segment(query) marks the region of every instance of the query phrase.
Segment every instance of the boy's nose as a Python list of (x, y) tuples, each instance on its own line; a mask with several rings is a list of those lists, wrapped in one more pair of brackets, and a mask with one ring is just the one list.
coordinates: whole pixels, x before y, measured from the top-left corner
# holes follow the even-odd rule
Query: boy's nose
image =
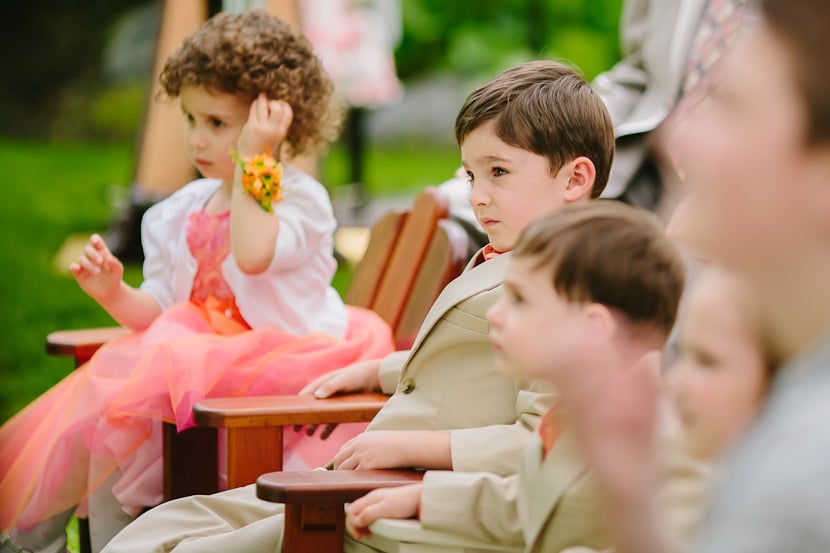
[(500, 298), (500, 299), (487, 310), (486, 315), (486, 319), (491, 327), (497, 327), (497, 328), (501, 326), (503, 306), (504, 300)]
[(489, 205), (490, 201), (489, 193), (488, 195), (482, 185), (476, 185), (474, 182), (471, 186), (471, 189), (469, 197), (469, 202), (472, 207), (484, 206)]

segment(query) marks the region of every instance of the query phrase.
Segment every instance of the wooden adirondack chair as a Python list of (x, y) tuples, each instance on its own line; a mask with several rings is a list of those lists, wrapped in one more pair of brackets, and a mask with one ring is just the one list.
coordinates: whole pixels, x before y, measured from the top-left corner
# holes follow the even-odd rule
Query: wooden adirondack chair
[[(392, 326), (397, 348), (406, 349), (411, 345), (427, 312), (445, 285), (459, 274), (466, 260), (467, 235), (458, 224), (448, 219), (448, 203), (435, 189), (427, 189), (419, 195), (409, 213), (393, 212), (386, 215), (374, 226), (367, 252), (356, 271), (345, 301), (373, 309)], [(216, 452), (217, 428), (226, 431), (225, 463), (227, 470), (227, 487), (231, 488), (254, 483), (259, 475), (282, 469), (282, 439), (284, 426), (370, 421), (387, 399), (382, 394), (349, 394), (324, 400), (291, 396), (272, 396), (240, 398), (211, 398), (200, 401), (194, 408), (194, 419), (201, 434), (199, 447)], [(219, 491), (218, 472), (210, 466), (196, 473), (188, 455), (194, 446), (188, 443), (182, 451), (182, 433), (173, 438), (176, 429), (165, 424), (165, 498)]]
[[(228, 488), (253, 483), (258, 475), (282, 469), (282, 427), (288, 425), (370, 421), (387, 399), (382, 394), (355, 394), (323, 400), (293, 396), (221, 399), (206, 399), (195, 407), (194, 416), (199, 426), (178, 434), (174, 425), (164, 424), (164, 499), (219, 491), (217, 429), (226, 428)], [(463, 229), (448, 218), (448, 202), (437, 190), (429, 188), (423, 191), (416, 199), (411, 210), (398, 210), (387, 213), (373, 226), (365, 255), (356, 268), (352, 284), (345, 298), (347, 303), (376, 310), (392, 327), (396, 346), (403, 350), (411, 344), (427, 311), (444, 286), (461, 272), (466, 260), (467, 237)], [(130, 331), (120, 327), (52, 332), (47, 336), (46, 349), (49, 354), (73, 357), (76, 367), (86, 362), (104, 342)]]
[[(374, 489), (399, 486), (421, 481), (424, 472), (407, 470), (368, 470), (364, 471), (332, 471), (278, 472), (261, 475), (257, 480), (257, 496), (263, 500), (285, 503), (285, 521), (282, 553), (298, 553), (310, 551), (317, 553), (342, 553), (345, 525), (344, 506)], [(372, 536), (364, 539), (367, 545), (388, 553), (458, 553), (492, 551), (519, 553), (524, 549), (507, 547), (494, 543), (486, 543), (425, 529), (415, 520), (380, 519), (371, 526)]]

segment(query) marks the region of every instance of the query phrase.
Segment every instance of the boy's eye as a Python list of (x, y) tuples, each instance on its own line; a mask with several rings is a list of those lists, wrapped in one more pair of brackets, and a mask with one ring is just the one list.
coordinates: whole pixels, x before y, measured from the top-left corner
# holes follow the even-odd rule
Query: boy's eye
[(507, 296), (511, 303), (518, 305), (523, 303), (524, 299), (521, 294), (514, 290), (508, 290)]
[(185, 114), (186, 121), (189, 127), (193, 127), (195, 123), (195, 119), (192, 114), (186, 113)]
[(494, 177), (498, 177), (507, 174), (507, 171), (504, 169), (499, 167), (495, 167), (492, 169), (492, 173)]
[(719, 365), (718, 359), (713, 355), (708, 352), (698, 348), (697, 348), (692, 351), (688, 352), (688, 354), (698, 366), (708, 369), (716, 369)]
[(220, 128), (224, 126), (224, 122), (221, 120), (217, 118), (211, 118), (211, 125), (215, 128)]
[(470, 171), (466, 171), (467, 178), (467, 182), (471, 184), (474, 180), (474, 174)]

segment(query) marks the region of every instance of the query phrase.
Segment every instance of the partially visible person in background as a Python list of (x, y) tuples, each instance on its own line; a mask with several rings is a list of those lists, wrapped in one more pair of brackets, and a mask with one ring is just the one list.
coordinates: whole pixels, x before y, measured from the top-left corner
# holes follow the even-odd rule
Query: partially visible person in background
[[(758, 4), (761, 18), (748, 24), (707, 113), (691, 121), (683, 143), (683, 163), (692, 199), (684, 233), (693, 238), (696, 251), (734, 271), (757, 297), (762, 342), (776, 373), (760, 413), (725, 459), (720, 480), (694, 550), (698, 553), (803, 553), (830, 550), (830, 527), (827, 523), (830, 493), (830, 434), (826, 429), (830, 414), (830, 292), (827, 281), (830, 270), (830, 76), (825, 68), (830, 55), (830, 3), (807, 0), (761, 0)], [(586, 452), (607, 497), (607, 508), (617, 522), (619, 552), (644, 553), (661, 551), (654, 520), (641, 515), (652, 500), (646, 490), (629, 485), (648, 471), (649, 454), (641, 446), (653, 423), (646, 406), (627, 401), (628, 388), (596, 378), (585, 403), (573, 411)], [(624, 474), (602, 462), (609, 457), (637, 459)]]
[(366, 117), (368, 110), (389, 104), (399, 99), (402, 93), (402, 85), (396, 74), (394, 51), (402, 36), (402, 18), (400, 0), (299, 0), (302, 28), (335, 85), (335, 89), (349, 107), (344, 136), (349, 155), (350, 169), (350, 180), (356, 187), (358, 206), (366, 201), (365, 192)]
[(705, 109), (706, 99), (723, 77), (722, 62), (724, 55), (732, 46), (743, 16), (746, 0), (624, 0), (620, 32), (623, 59), (612, 68), (594, 79), (593, 86), (606, 103), (615, 125), (617, 156), (603, 197), (620, 199), (628, 203), (654, 211), (671, 210), (674, 194), (683, 175), (678, 174), (679, 154), (677, 143), (688, 120)]

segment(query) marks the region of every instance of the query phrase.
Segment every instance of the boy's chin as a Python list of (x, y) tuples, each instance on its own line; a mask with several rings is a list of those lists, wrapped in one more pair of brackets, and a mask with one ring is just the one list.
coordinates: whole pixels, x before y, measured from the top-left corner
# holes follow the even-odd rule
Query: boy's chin
[(497, 371), (503, 376), (510, 378), (517, 378), (527, 376), (522, 373), (521, 369), (517, 367), (515, 363), (511, 363), (502, 353), (496, 351), (494, 358), (494, 365)]
[(511, 377), (509, 376), (513, 376), (511, 367), (505, 360), (501, 354), (497, 352), (494, 352), (494, 367), (501, 375)]

